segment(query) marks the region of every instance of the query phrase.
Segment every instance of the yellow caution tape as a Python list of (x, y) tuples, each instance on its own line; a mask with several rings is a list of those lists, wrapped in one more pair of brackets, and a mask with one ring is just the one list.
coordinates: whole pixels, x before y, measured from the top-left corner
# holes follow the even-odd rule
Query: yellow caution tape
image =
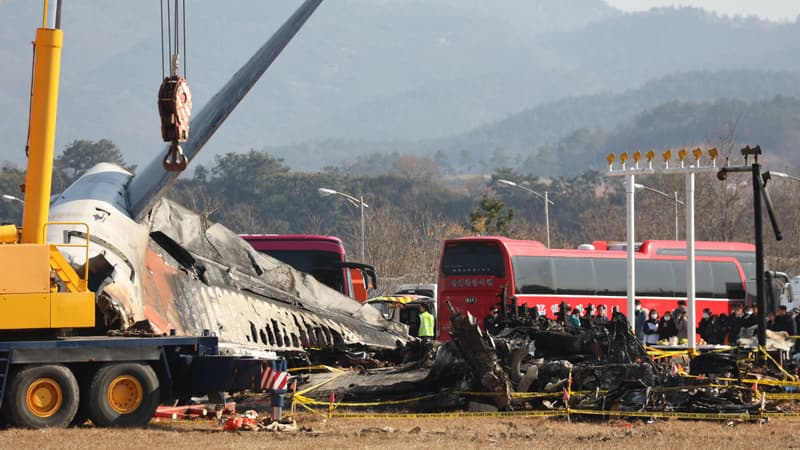
[(800, 400), (800, 393), (772, 393), (766, 392), (762, 394), (765, 395), (767, 400)]
[(340, 372), (344, 372), (344, 370), (335, 367), (324, 365), (316, 365), (312, 366), (298, 367), (288, 369), (288, 372), (311, 371), (322, 370), (336, 373)]
[(335, 413), (330, 417), (337, 418), (362, 418), (366, 419), (389, 418), (397, 419), (432, 418), (457, 418), (480, 417), (555, 417), (567, 415), (565, 410), (532, 410), (530, 411), (508, 411), (486, 412), (458, 412), (436, 413), (372, 413), (368, 414), (364, 413)]
[(762, 412), (751, 414), (746, 412), (738, 413), (713, 413), (691, 412), (657, 411), (612, 411), (577, 409), (561, 409), (556, 410), (497, 411), (493, 412), (465, 412), (421, 413), (355, 413), (339, 412), (331, 413), (328, 417), (337, 418), (380, 419), (451, 418), (486, 417), (558, 417), (588, 415), (611, 417), (636, 417), (658, 419), (712, 420), (716, 421), (727, 420), (752, 421), (759, 420), (765, 417), (800, 417), (800, 413)]
[[(504, 393), (485, 392), (455, 391), (453, 394), (476, 397), (499, 397), (522, 398), (539, 398), (560, 397), (564, 396), (562, 391), (554, 392), (513, 392), (508, 394)], [(579, 392), (575, 392), (574, 395), (590, 395), (595, 393), (595, 391), (583, 391)], [(605, 391), (600, 391), (601, 393), (605, 393)]]
[[(758, 384), (770, 386), (785, 387), (800, 387), (800, 381), (791, 381), (768, 379), (761, 379), (745, 378), (741, 379), (724, 377), (714, 378), (714, 380), (750, 384)], [(702, 379), (708, 379), (713, 377), (700, 376), (685, 374), (680, 375), (687, 378)]]
[(569, 414), (580, 415), (592, 415), (622, 417), (666, 418), (705, 420), (757, 420), (761, 418), (758, 414), (740, 413), (706, 413), (655, 411), (621, 411), (617, 410), (613, 411), (592, 410), (578, 409), (569, 409)]
[(775, 411), (767, 412), (765, 411), (760, 413), (763, 417), (773, 418), (786, 417), (800, 417), (800, 412), (781, 412)]
[(347, 372), (339, 372), (332, 376), (332, 377), (317, 384), (297, 392), (293, 395), (299, 395), (301, 396), (322, 386), (328, 383), (345, 374)]
[[(397, 405), (419, 401), (437, 396), (439, 394), (429, 394), (431, 395), (420, 396), (412, 398), (400, 400), (373, 402), (333, 402), (334, 407), (369, 407), (380, 406)], [(299, 404), (309, 405), (326, 406), (332, 404), (329, 402), (315, 400), (295, 393), (294, 398)]]
[(797, 382), (797, 377), (790, 374), (768, 353), (764, 347), (758, 346), (758, 350), (768, 359), (783, 373), (784, 377), (792, 381)]

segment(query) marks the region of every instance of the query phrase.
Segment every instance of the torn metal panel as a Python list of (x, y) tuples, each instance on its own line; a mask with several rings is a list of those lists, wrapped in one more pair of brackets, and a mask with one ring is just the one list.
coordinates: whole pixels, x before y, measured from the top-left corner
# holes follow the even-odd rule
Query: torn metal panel
[[(203, 329), (212, 330), (224, 341), (255, 345), (273, 350), (299, 350), (310, 347), (326, 348), (359, 345), (370, 347), (392, 348), (408, 340), (407, 327), (383, 319), (375, 308), (358, 303), (320, 283), (316, 279), (270, 257), (256, 252), (233, 232), (167, 200), (162, 200), (149, 219), (153, 236), (160, 236), (151, 247), (167, 267), (156, 270), (150, 265), (148, 276), (157, 286), (172, 285), (173, 298), (169, 305), (175, 309), (184, 332), (197, 332)], [(156, 298), (149, 297), (146, 303), (151, 304)], [(186, 244), (177, 245), (178, 240)]]
[(474, 318), (469, 312), (456, 311), (451, 308), (451, 335), (455, 344), (469, 367), (473, 376), (487, 392), (505, 394), (492, 398), (498, 408), (504, 408), (508, 406), (510, 399), (511, 383), (506, 373), (499, 364), (496, 352), (490, 336), (484, 337)]

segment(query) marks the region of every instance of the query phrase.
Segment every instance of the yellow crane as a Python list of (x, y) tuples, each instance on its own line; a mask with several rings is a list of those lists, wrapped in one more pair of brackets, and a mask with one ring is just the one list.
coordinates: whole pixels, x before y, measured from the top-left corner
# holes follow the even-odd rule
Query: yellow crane
[[(83, 277), (79, 276), (62, 255), (56, 245), (50, 245), (45, 242), (50, 200), (59, 84), (60, 65), (63, 33), (58, 27), (60, 21), (57, 15), (54, 28), (47, 28), (48, 1), (45, 0), (42, 27), (36, 30), (29, 133), (27, 172), (24, 185), (25, 199), (21, 231), (14, 225), (0, 226), (0, 259), (3, 269), (0, 273), (0, 330), (53, 330), (94, 326), (94, 293), (87, 288), (88, 272), (84, 271)], [(84, 225), (88, 234), (88, 225)]]

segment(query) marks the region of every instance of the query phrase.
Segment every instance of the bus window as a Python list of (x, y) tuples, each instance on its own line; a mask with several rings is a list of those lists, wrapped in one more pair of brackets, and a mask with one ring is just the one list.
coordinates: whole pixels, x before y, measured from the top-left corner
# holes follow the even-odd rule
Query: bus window
[(714, 282), (713, 298), (727, 298), (740, 300), (745, 298), (745, 293), (741, 283), (728, 281), (740, 278), (737, 269), (732, 263), (718, 262), (709, 262), (712, 273)]
[(687, 297), (686, 280), (686, 271), (687, 265), (686, 261), (671, 261), (673, 269), (674, 281), (674, 295), (677, 297)]
[(673, 269), (671, 261), (655, 260), (637, 260), (635, 264), (636, 296), (649, 297), (670, 297), (674, 295), (673, 289), (675, 285), (674, 278)]
[(596, 286), (596, 294), (610, 296), (625, 296), (627, 292), (627, 261), (619, 259), (595, 258), (594, 263)]
[(445, 249), (441, 269), (445, 277), (453, 275), (491, 275), (497, 277), (505, 277), (504, 260), (501, 249), (494, 243), (462, 243), (448, 245)]
[(514, 275), (515, 291), (516, 294), (551, 294), (555, 291), (553, 282), (551, 258), (547, 257), (523, 256), (515, 256), (512, 261)]
[[(696, 297), (712, 298), (714, 291), (714, 282), (712, 276), (711, 267), (709, 262), (697, 261), (695, 263), (695, 293)], [(683, 262), (684, 266), (687, 262)], [(740, 278), (738, 274), (736, 278)]]
[(591, 258), (552, 258), (555, 274), (556, 293), (564, 295), (595, 295), (595, 278), (593, 263)]

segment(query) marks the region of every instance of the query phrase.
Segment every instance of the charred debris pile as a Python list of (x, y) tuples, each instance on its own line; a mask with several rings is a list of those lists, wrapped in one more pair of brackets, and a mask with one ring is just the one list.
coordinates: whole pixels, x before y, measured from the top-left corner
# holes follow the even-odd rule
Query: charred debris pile
[(308, 408), (325, 405), (340, 412), (363, 412), (364, 406), (371, 412), (441, 412), (466, 410), (568, 413), (635, 416), (683, 414), (690, 418), (711, 418), (735, 415), (746, 417), (762, 417), (764, 413), (787, 414), (794, 410), (794, 394), (785, 392), (798, 386), (797, 379), (772, 359), (763, 360), (746, 351), (709, 352), (691, 358), (652, 358), (630, 330), (625, 317), (618, 313), (606, 324), (596, 324), (588, 329), (573, 329), (551, 320), (541, 318), (531, 324), (512, 323), (495, 336), (485, 333), (469, 313), (451, 310), (452, 341), (421, 351), (418, 343), (409, 343), (404, 350), (405, 362), (390, 365), (349, 355), (346, 362), (361, 370), (326, 374), (298, 375), (301, 381), (295, 401)]

